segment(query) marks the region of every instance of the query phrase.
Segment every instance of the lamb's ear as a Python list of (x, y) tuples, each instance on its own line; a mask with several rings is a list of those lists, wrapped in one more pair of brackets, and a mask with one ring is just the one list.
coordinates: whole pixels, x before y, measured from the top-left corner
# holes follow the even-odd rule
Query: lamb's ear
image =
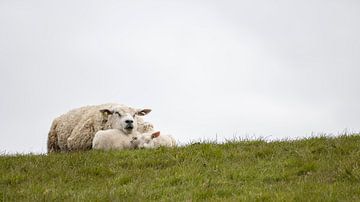
[(138, 111), (137, 109), (136, 115), (141, 116), (143, 116), (151, 112), (153, 110), (149, 109), (139, 109)]
[(100, 111), (103, 116), (107, 117), (109, 115), (114, 113), (114, 112), (108, 109), (101, 109)]
[(156, 138), (160, 136), (160, 131), (158, 131), (156, 132), (151, 135), (152, 140), (154, 138)]

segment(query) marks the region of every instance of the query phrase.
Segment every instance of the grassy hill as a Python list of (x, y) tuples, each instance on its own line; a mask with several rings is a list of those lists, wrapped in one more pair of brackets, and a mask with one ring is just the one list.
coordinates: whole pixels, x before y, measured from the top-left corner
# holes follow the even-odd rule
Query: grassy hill
[(321, 137), (292, 141), (284, 141), (268, 143), (264, 141), (242, 141), (219, 144), (206, 143), (171, 149), (163, 148), (152, 150), (116, 151), (110, 152), (90, 151), (86, 152), (43, 155), (0, 156), (0, 201), (129, 201), (160, 200), (164, 201), (203, 200), (212, 200), (241, 201), (246, 200), (275, 201), (360, 201), (360, 135), (351, 135), (334, 138)]

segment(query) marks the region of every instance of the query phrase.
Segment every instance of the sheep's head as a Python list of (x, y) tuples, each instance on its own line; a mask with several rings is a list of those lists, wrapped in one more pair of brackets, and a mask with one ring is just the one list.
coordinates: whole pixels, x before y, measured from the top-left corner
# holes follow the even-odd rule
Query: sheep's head
[(140, 134), (141, 135), (132, 138), (131, 143), (132, 147), (136, 148), (140, 148), (140, 149), (144, 148), (148, 149), (149, 148), (155, 148), (154, 142), (154, 138), (156, 138), (160, 136), (160, 131), (156, 131), (158, 132), (152, 132)]
[(106, 116), (106, 119), (111, 128), (116, 129), (122, 130), (125, 134), (129, 134), (133, 132), (133, 131), (137, 131), (137, 116), (143, 116), (147, 114), (152, 111), (149, 109), (135, 109), (128, 107), (115, 107), (117, 108), (107, 109), (101, 109), (100, 111), (105, 118)]

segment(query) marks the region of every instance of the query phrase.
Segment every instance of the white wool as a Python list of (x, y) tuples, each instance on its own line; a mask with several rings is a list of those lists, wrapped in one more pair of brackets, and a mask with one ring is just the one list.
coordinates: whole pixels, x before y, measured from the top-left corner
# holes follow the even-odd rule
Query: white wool
[(156, 137), (154, 137), (155, 132), (146, 132), (148, 133), (144, 133), (140, 134), (133, 138), (133, 139), (131, 142), (135, 148), (146, 148), (148, 149), (153, 148), (157, 148), (161, 146), (168, 147), (175, 147), (176, 145), (176, 141), (171, 135), (165, 134), (161, 134)]
[[(72, 110), (67, 113), (60, 116), (54, 120), (48, 134), (48, 152), (62, 152), (67, 151), (88, 150), (92, 148), (92, 141), (96, 132), (101, 130), (112, 129), (117, 129), (121, 130), (125, 133), (132, 133), (133, 131), (146, 132), (151, 131), (153, 127), (151, 123), (144, 122), (141, 117), (147, 114), (152, 110), (148, 109), (137, 109), (114, 103), (107, 103), (109, 104), (96, 105), (83, 107)], [(126, 120), (133, 121), (133, 130), (127, 130)]]
[(110, 129), (106, 130), (101, 130), (96, 133), (92, 142), (92, 148), (95, 149), (108, 151), (109, 150), (121, 150), (134, 148), (132, 143), (131, 145), (131, 142), (132, 138), (138, 135), (136, 134), (138, 133), (126, 134), (122, 131), (118, 129)]

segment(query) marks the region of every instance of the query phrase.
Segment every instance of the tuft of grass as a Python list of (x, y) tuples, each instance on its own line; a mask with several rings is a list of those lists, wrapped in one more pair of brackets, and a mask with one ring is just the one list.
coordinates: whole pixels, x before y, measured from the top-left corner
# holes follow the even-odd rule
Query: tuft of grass
[(30, 155), (0, 156), (0, 201), (159, 201), (206, 201), (210, 200), (241, 201), (360, 201), (360, 135), (355, 134), (336, 137), (316, 137), (298, 140), (268, 142), (261, 140), (252, 141), (248, 140), (230, 141), (224, 144), (216, 144), (212, 142), (198, 143), (176, 148), (162, 148), (151, 150), (113, 151), (109, 152), (95, 151), (41, 155)]

